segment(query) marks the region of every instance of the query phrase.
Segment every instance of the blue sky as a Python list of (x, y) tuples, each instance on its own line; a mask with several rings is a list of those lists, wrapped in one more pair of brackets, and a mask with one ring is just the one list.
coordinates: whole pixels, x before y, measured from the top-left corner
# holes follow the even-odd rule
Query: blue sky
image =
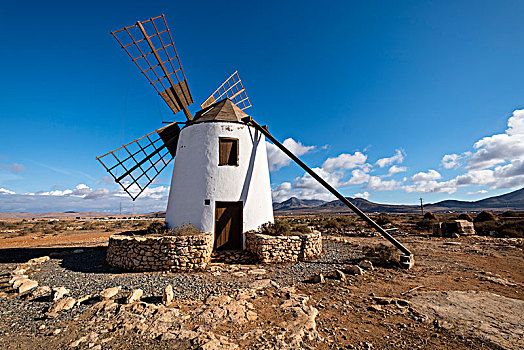
[[(376, 202), (416, 204), (421, 196), (427, 203), (449, 198), (474, 200), (524, 187), (524, 65), (524, 34), (521, 17), (524, 10), (523, 1), (336, 1), (320, 3), (299, 1), (229, 2), (184, 2), (92, 1), (88, 3), (27, 1), (0, 3), (3, 20), (0, 92), (0, 211), (98, 210), (117, 211), (121, 201), (125, 212), (132, 205), (107, 178), (95, 157), (162, 126), (160, 121), (173, 119), (171, 113), (108, 32), (165, 13), (195, 100), (191, 112), (235, 69), (239, 71), (254, 108), (247, 110), (262, 124), (268, 124), (273, 135), (291, 147), (347, 196), (359, 195)], [(292, 197), (331, 199), (329, 195), (269, 146), (275, 200)], [(136, 210), (151, 211), (164, 209), (172, 166), (168, 167), (150, 191), (136, 201)]]

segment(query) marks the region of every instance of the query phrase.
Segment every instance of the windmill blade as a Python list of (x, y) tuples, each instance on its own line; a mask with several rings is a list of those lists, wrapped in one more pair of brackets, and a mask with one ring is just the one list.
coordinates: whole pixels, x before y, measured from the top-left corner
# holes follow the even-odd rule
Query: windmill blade
[(170, 162), (175, 157), (180, 128), (176, 122), (174, 122), (160, 129), (154, 131), (119, 148), (109, 152), (97, 158), (114, 179), (123, 189), (134, 200), (146, 189)]
[(187, 107), (194, 102), (189, 89), (186, 78), (169, 29), (164, 15), (161, 16), (155, 17), (142, 22), (139, 21), (134, 25), (120, 29), (111, 33), (115, 38), (155, 89), (168, 105), (175, 114), (182, 109), (188, 121), (193, 119)]
[(200, 105), (202, 109), (206, 108), (214, 103), (226, 98), (231, 99), (235, 105), (237, 105), (240, 109), (244, 110), (252, 106), (251, 105), (250, 102), (237, 71), (236, 71), (217, 89)]

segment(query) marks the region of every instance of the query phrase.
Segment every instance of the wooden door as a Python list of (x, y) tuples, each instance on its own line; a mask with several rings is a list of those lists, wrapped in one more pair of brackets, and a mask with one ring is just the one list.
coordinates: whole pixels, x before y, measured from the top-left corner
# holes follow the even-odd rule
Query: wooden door
[(243, 217), (242, 219), (243, 206), (242, 202), (215, 202), (215, 233), (214, 250), (237, 250), (242, 249), (242, 235)]

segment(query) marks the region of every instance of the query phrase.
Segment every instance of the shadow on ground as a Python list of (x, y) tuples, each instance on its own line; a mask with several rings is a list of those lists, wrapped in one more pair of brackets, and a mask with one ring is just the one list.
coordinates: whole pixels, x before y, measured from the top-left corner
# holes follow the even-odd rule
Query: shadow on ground
[(75, 272), (96, 273), (118, 273), (120, 271), (110, 267), (106, 264), (105, 259), (107, 247), (75, 247), (73, 248), (20, 248), (0, 249), (0, 263), (24, 263), (31, 259), (47, 255), (54, 259), (62, 259), (60, 265), (64, 268)]

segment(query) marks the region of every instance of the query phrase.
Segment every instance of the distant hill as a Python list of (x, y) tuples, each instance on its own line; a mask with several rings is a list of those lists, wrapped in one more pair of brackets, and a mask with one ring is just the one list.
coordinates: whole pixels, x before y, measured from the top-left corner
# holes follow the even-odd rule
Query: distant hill
[(447, 200), (424, 206), (429, 210), (435, 211), (450, 210), (468, 210), (472, 211), (487, 210), (493, 210), (497, 211), (506, 210), (518, 210), (516, 211), (524, 210), (524, 188), (502, 195), (491, 197), (476, 201), (469, 201)]
[[(423, 205), (426, 211), (440, 212), (453, 211), (480, 211), (484, 210), (499, 211), (511, 210), (520, 211), (524, 211), (524, 188), (506, 194), (487, 198), (481, 200), (475, 201), (446, 200), (431, 204)], [(303, 200), (293, 197), (283, 202), (274, 203), (274, 211), (279, 214), (331, 214), (349, 212), (352, 211), (339, 200), (324, 202), (315, 205), (315, 200)], [(418, 213), (421, 208), (417, 205), (396, 205), (375, 203), (361, 198), (356, 198), (346, 197), (349, 201), (359, 207), (362, 211), (370, 213), (377, 212), (400, 213)]]
[(287, 210), (300, 209), (314, 207), (321, 205), (325, 203), (325, 201), (321, 200), (302, 200), (295, 197), (292, 197), (287, 200), (279, 203), (273, 203), (273, 208), (275, 211), (280, 210)]

